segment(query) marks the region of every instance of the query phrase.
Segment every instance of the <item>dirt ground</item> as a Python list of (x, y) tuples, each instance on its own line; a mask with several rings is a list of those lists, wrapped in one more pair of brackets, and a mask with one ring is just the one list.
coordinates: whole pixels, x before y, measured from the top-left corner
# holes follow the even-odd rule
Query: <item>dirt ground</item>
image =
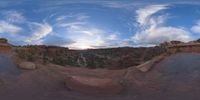
[[(11, 65), (7, 66), (13, 66), (9, 69), (17, 70), (17, 74), (9, 70), (4, 70), (0, 67), (1, 73), (10, 72), (6, 74), (12, 75), (12, 78), (5, 78), (4, 76), (0, 76), (1, 80), (0, 83), (0, 96), (1, 100), (199, 100), (200, 86), (200, 54), (184, 53), (179, 54), (173, 55), (166, 58), (155, 66), (148, 72), (145, 73), (141, 72), (134, 67), (126, 69), (120, 70), (94, 69), (93, 70), (85, 68), (76, 68), (68, 66), (64, 67), (56, 65), (50, 64), (46, 65), (38, 64), (37, 63), (38, 69), (34, 70), (19, 70), (17, 66)], [(92, 95), (80, 93), (75, 91), (71, 90), (65, 86), (64, 81), (68, 75), (90, 76), (106, 78), (111, 78), (115, 80), (119, 80), (123, 81), (125, 89), (119, 94), (113, 95)], [(2, 62), (3, 60), (0, 61), (1, 67), (5, 67), (1, 65), (7, 65)], [(12, 63), (9, 61), (3, 61), (7, 63)]]

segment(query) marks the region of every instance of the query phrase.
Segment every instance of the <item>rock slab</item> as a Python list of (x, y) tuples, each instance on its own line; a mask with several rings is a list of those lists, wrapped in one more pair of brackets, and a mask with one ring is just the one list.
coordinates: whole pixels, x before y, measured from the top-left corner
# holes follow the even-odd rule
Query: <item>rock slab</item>
[(71, 76), (67, 78), (65, 82), (66, 86), (70, 89), (76, 91), (89, 94), (96, 94), (100, 95), (105, 94), (116, 94), (120, 93), (123, 88), (121, 84), (116, 81), (112, 80), (114, 79), (106, 78), (98, 78), (94, 77), (80, 76)]

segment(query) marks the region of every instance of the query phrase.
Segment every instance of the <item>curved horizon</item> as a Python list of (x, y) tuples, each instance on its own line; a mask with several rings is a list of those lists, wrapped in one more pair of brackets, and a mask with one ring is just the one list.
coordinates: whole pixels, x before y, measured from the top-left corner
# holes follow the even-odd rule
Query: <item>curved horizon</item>
[(75, 49), (95, 49), (102, 48), (125, 47), (146, 47), (159, 45), (161, 43), (166, 41), (168, 42), (174, 40), (186, 42), (200, 38), (200, 18), (197, 17), (200, 15), (200, 1), (196, 0), (189, 1), (185, 0), (178, 0), (176, 1), (172, 0), (162, 1), (149, 0), (151, 1), (141, 0), (142, 1), (128, 0), (125, 1), (121, 0), (116, 1), (114, 0), (75, 0), (77, 1), (69, 0), (52, 1), (46, 0), (41, 1), (39, 0), (30, 1), (26, 0), (13, 1), (1, 0), (0, 3), (0, 38), (6, 38), (14, 45), (53, 45)]

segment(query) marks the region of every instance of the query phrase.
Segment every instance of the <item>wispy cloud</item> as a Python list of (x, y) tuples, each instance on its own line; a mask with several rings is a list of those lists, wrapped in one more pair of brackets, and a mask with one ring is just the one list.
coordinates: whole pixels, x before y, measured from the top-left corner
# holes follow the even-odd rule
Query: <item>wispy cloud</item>
[(43, 38), (53, 31), (53, 29), (49, 24), (45, 22), (46, 23), (37, 23), (33, 22), (32, 24), (31, 22), (31, 27), (32, 31), (31, 36), (26, 39), (26, 42), (35, 44), (36, 43), (37, 44), (40, 40), (41, 39)]
[[(56, 25), (62, 28), (65, 28), (67, 33), (65, 34), (69, 37), (68, 38), (74, 41), (73, 43), (67, 44), (65, 46), (70, 48), (73, 49), (83, 49), (92, 48), (105, 47), (109, 45), (110, 45), (111, 42), (108, 41), (113, 41), (117, 39), (117, 34), (113, 34), (102, 29), (95, 27), (96, 26), (91, 26), (90, 23), (86, 22), (87, 18), (84, 18), (80, 20), (80, 15), (78, 18), (78, 15), (76, 19), (76, 17), (72, 20), (69, 22), (56, 23), (58, 24)], [(64, 19), (67, 20), (69, 19)]]
[(189, 32), (187, 31), (183, 28), (178, 27), (164, 26), (166, 16), (164, 15), (159, 15), (155, 16), (154, 14), (155, 14), (165, 9), (168, 9), (167, 5), (152, 5), (140, 9), (136, 11), (137, 15), (137, 17), (136, 18), (139, 25), (139, 27), (141, 30), (136, 33), (132, 38), (135, 44), (138, 45), (148, 46), (149, 45), (155, 45), (160, 43), (161, 42), (174, 40), (187, 41), (191, 40), (192, 39)]
[(87, 15), (83, 13), (78, 13), (74, 14), (70, 13), (72, 14), (62, 15), (57, 17), (56, 20), (58, 22), (66, 21), (66, 18), (68, 20), (69, 19), (73, 19), (78, 21), (82, 21), (87, 19), (91, 17), (89, 16), (87, 16)]
[[(153, 24), (152, 23), (151, 21), (155, 21), (152, 19), (152, 16), (153, 14), (165, 9), (167, 9), (167, 6), (165, 5), (149, 5), (151, 6), (147, 6), (147, 7), (136, 10), (137, 18), (136, 16), (137, 21), (141, 26), (145, 26), (149, 24)], [(163, 21), (161, 20), (163, 19), (159, 20), (159, 21)]]
[(73, 49), (80, 49), (93, 48), (93, 46), (99, 46), (103, 45), (105, 41), (104, 40), (102, 37), (104, 31), (94, 27), (91, 27), (87, 21), (86, 20), (90, 17), (85, 14), (81, 13), (76, 14), (62, 15), (57, 17), (56, 20), (57, 23), (56, 24), (57, 27), (64, 28), (66, 30), (66, 34), (68, 37), (68, 39), (73, 40), (73, 42), (69, 44), (70, 43), (66, 43), (65, 46), (70, 48)]
[(75, 21), (77, 22), (73, 22), (63, 23), (57, 23), (57, 26), (61, 27), (70, 28), (80, 28), (78, 27), (86, 24), (86, 22)]
[(21, 30), (22, 32), (22, 28), (13, 24), (9, 23), (5, 21), (0, 21), (0, 33), (13, 33), (11, 34), (19, 33)]
[(112, 34), (110, 35), (105, 39), (109, 40), (113, 41), (111, 40), (117, 40), (117, 35), (116, 34)]
[[(104, 33), (103, 33), (104, 31), (99, 29), (90, 27), (86, 27), (78, 26), (78, 28), (68, 29), (69, 35), (72, 40), (73, 38), (74, 43), (73, 43), (69, 45), (65, 45), (68, 47), (74, 49), (79, 49), (94, 48), (96, 46), (100, 46), (105, 45), (105, 41), (106, 42), (103, 37), (102, 37)], [(70, 34), (71, 33), (73, 34)]]
[(15, 10), (5, 10), (7, 11), (3, 11), (2, 14), (4, 16), (5, 20), (11, 23), (16, 23), (14, 22), (20, 23), (24, 22), (26, 20), (24, 16), (22, 15), (23, 14)]

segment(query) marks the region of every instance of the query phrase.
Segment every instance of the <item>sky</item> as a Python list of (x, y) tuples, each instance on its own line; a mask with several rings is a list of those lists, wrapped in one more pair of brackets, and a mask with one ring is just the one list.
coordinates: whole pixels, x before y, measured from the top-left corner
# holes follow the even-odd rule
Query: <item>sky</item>
[(196, 0), (0, 0), (0, 38), (7, 38), (11, 44), (18, 45), (55, 45), (65, 47), (72, 49), (88, 49), (120, 47), (128, 47), (155, 46), (162, 42), (176, 40), (186, 42), (200, 38), (200, 1)]

